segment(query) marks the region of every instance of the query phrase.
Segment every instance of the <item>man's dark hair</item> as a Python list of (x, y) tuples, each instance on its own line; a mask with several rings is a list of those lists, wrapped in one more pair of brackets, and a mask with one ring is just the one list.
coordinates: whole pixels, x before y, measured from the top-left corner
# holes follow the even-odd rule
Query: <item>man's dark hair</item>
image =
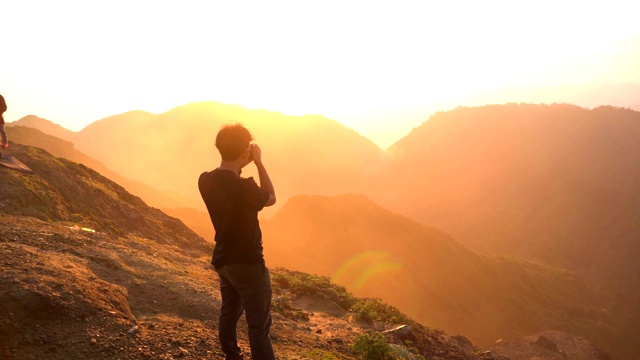
[(223, 126), (216, 136), (216, 145), (224, 161), (232, 161), (238, 159), (244, 151), (248, 149), (253, 138), (249, 131), (245, 127), (240, 124), (232, 124)]

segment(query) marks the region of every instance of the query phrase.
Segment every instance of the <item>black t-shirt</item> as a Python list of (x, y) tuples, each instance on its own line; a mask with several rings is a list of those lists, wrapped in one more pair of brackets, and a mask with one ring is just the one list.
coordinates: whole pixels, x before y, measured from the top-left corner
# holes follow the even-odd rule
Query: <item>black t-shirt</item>
[(215, 169), (201, 174), (198, 183), (199, 190), (207, 208), (216, 233), (215, 238), (216, 243), (213, 251), (212, 264), (217, 268), (230, 263), (242, 263), (246, 264), (259, 263), (264, 263), (261, 232), (257, 215), (269, 199), (270, 194), (258, 186), (253, 178), (242, 178), (233, 172), (228, 170)]

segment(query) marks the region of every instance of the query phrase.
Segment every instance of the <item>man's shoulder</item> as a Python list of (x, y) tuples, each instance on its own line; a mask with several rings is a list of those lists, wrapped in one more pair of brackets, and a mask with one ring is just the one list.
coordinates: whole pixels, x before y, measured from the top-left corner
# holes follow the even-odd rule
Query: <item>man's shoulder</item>
[[(233, 173), (225, 170), (215, 169), (211, 171), (205, 171), (199, 176), (198, 183), (200, 187), (205, 186), (221, 186), (225, 187), (234, 186), (238, 186), (243, 183), (243, 179), (239, 177)], [(255, 183), (255, 181), (251, 180)]]
[(218, 181), (215, 179), (218, 178), (217, 173), (218, 173), (217, 169), (213, 169), (215, 170), (207, 171), (201, 173), (198, 179), (198, 185), (201, 189), (204, 185), (205, 187)]
[(257, 187), (257, 183), (252, 176), (247, 178), (241, 178), (241, 180), (244, 184), (253, 185), (255, 184)]
[(224, 175), (224, 172), (217, 168), (209, 171), (205, 171), (200, 174), (199, 179), (203, 179), (212, 178)]
[(206, 180), (206, 179), (210, 177), (210, 176), (213, 171), (206, 171), (201, 173), (198, 179), (198, 182), (199, 184)]
[(209, 171), (205, 171), (200, 174), (199, 179), (201, 179), (207, 176), (209, 176), (216, 170), (213, 170)]

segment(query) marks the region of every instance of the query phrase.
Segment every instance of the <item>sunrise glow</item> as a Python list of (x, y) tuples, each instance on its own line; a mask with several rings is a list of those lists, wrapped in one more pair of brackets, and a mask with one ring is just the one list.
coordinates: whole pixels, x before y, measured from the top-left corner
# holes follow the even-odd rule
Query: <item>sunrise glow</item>
[(634, 16), (637, 6), (627, 1), (608, 2), (606, 6), (575, 1), (561, 2), (458, 1), (436, 4), (402, 1), (383, 5), (360, 2), (325, 2), (314, 4), (295, 2), (244, 2), (223, 4), (200, 1), (170, 2), (125, 1), (100, 4), (77, 1), (48, 2), (24, 1), (4, 5), (0, 31), (5, 34), (0, 71), (2, 91), (10, 103), (6, 118), (11, 121), (32, 113), (75, 130), (106, 116), (137, 109), (159, 113), (193, 101), (215, 101), (273, 110), (293, 115), (320, 114), (336, 119), (385, 147), (428, 118), (432, 112), (481, 101), (509, 101), (509, 88), (521, 87), (640, 82), (640, 27)]

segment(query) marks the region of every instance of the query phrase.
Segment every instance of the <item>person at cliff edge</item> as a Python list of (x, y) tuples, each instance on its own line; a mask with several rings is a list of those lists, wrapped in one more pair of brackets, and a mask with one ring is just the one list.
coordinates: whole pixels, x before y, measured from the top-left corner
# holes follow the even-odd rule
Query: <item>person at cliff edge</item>
[(0, 147), (5, 149), (8, 148), (8, 140), (7, 135), (5, 129), (5, 122), (3, 116), (4, 112), (7, 110), (7, 106), (4, 98), (1, 94), (0, 97), (0, 132), (1, 140)]
[[(274, 188), (262, 160), (262, 152), (259, 146), (251, 143), (253, 137), (247, 129), (239, 124), (223, 126), (216, 136), (216, 146), (222, 158), (220, 165), (216, 169), (201, 174), (198, 181), (198, 187), (209, 214), (215, 230), (215, 245), (211, 262), (219, 275), (222, 301), (219, 320), (219, 340), (226, 359), (236, 360), (244, 358), (237, 343), (237, 323), (244, 310), (247, 323), (252, 360), (275, 359), (269, 332), (272, 321), (270, 310), (272, 291), (269, 273), (263, 257), (262, 237), (257, 213), (265, 207), (275, 204), (276, 200)], [(258, 171), (260, 186), (252, 178), (244, 178), (240, 176), (242, 169), (253, 161)]]

